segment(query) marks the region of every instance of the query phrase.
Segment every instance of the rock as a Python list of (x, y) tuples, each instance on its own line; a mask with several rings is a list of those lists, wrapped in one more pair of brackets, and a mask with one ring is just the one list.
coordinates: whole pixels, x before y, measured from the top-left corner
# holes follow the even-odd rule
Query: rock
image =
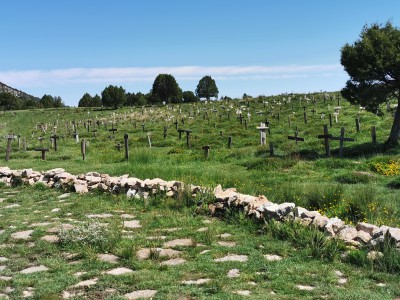
[(129, 198), (133, 197), (137, 194), (137, 190), (131, 188), (129, 189), (128, 190), (126, 194), (127, 197)]
[(367, 258), (370, 260), (375, 260), (379, 258), (383, 257), (383, 253), (378, 251), (371, 251), (367, 254)]
[(132, 219), (136, 217), (134, 215), (123, 213), (125, 214), (121, 214), (120, 217), (124, 219)]
[(139, 228), (141, 227), (140, 222), (139, 220), (133, 220), (129, 221), (124, 221), (123, 224), (124, 228), (135, 229), (135, 228)]
[(239, 269), (233, 269), (229, 270), (229, 271), (227, 275), (228, 278), (236, 278), (240, 277), (240, 273)]
[(85, 184), (74, 184), (75, 192), (79, 194), (89, 193), (88, 192), (88, 186)]
[(236, 243), (234, 242), (224, 241), (220, 241), (216, 243), (218, 244), (218, 245), (226, 247), (235, 247), (236, 245)]
[(328, 221), (324, 228), (326, 232), (328, 232), (331, 236), (335, 236), (341, 229), (345, 224), (342, 220), (336, 217), (328, 220)]
[(243, 296), (249, 296), (251, 295), (251, 291), (247, 290), (239, 290), (233, 293)]
[(203, 279), (193, 280), (182, 281), (182, 284), (189, 285), (199, 285), (207, 283), (212, 279), (205, 278), (201, 278)]
[(109, 218), (113, 217), (113, 215), (109, 213), (106, 213), (102, 214), (89, 214), (85, 216), (88, 218)]
[(92, 278), (94, 279), (85, 280), (78, 283), (73, 286), (73, 287), (77, 288), (82, 287), (86, 287), (91, 286), (96, 284), (98, 280), (98, 278)]
[(169, 248), (169, 247), (184, 246), (191, 246), (193, 245), (193, 241), (190, 239), (176, 239), (164, 243), (163, 247)]
[(311, 291), (315, 289), (315, 288), (314, 286), (300, 285), (296, 285), (296, 287), (300, 290)]
[(165, 261), (161, 262), (160, 265), (173, 266), (182, 264), (186, 262), (186, 260), (181, 258), (175, 258)]
[(364, 243), (368, 243), (372, 238), (370, 234), (364, 231), (360, 230), (361, 231), (357, 231), (357, 237), (355, 238), (356, 240)]
[(119, 257), (111, 254), (98, 254), (97, 256), (98, 260), (103, 261), (101, 262), (106, 262), (114, 264), (118, 263)]
[(22, 231), (11, 234), (11, 236), (13, 239), (22, 240), (26, 240), (30, 238), (31, 238), (31, 234), (33, 233), (33, 230), (25, 230), (27, 231)]
[(108, 271), (104, 271), (103, 274), (114, 275), (114, 276), (123, 275), (131, 273), (133, 273), (133, 270), (124, 267), (120, 267)]
[(142, 248), (137, 251), (136, 255), (139, 260), (144, 260), (149, 258), (151, 253), (151, 251), (157, 251), (159, 257), (165, 257), (174, 258), (178, 257), (181, 253), (181, 251), (171, 249), (155, 248)]
[(285, 203), (279, 204), (271, 203), (267, 203), (258, 208), (257, 211), (259, 211), (266, 217), (270, 219), (275, 219), (280, 220), (291, 212), (292, 212), (296, 204), (292, 203)]
[(30, 267), (20, 271), (21, 274), (29, 274), (39, 272), (47, 271), (49, 269), (46, 266), (42, 265), (38, 266)]
[(125, 294), (124, 297), (129, 300), (141, 299), (152, 298), (156, 295), (157, 291), (155, 290), (139, 290), (129, 293)]
[(267, 254), (263, 256), (265, 257), (264, 258), (269, 261), (278, 261), (282, 259), (282, 257), (278, 255), (273, 255)]
[(359, 231), (363, 231), (371, 235), (371, 236), (379, 231), (379, 227), (376, 226), (372, 224), (361, 222), (356, 225), (356, 230)]
[(328, 217), (324, 216), (320, 215), (322, 216), (317, 216), (313, 219), (312, 224), (316, 226), (317, 228), (321, 229), (325, 228), (326, 224), (328, 223), (329, 219)]
[(219, 262), (228, 262), (233, 261), (242, 262), (246, 262), (248, 259), (247, 255), (242, 255), (230, 254), (221, 258), (215, 259), (214, 260), (214, 261)]
[(352, 226), (348, 225), (344, 225), (340, 230), (337, 237), (345, 241), (351, 241), (357, 238), (358, 234), (357, 230)]
[(393, 240), (395, 243), (399, 243), (400, 241), (400, 228), (394, 228), (392, 227), (388, 229), (388, 235), (389, 239)]
[(46, 235), (42, 237), (41, 236), (41, 240), (43, 240), (51, 243), (55, 243), (59, 242), (59, 237), (55, 235)]

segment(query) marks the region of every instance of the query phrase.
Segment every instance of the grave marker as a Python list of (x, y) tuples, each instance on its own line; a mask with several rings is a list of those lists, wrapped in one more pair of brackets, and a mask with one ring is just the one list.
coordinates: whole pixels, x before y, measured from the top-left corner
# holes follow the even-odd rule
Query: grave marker
[(330, 150), (329, 139), (333, 138), (332, 137), (332, 135), (328, 133), (328, 127), (327, 125), (323, 125), (324, 134), (322, 135), (318, 135), (317, 138), (319, 139), (323, 138), (324, 140), (325, 149), (326, 153), (326, 157), (329, 157), (330, 155)]
[(129, 158), (129, 154), (128, 139), (128, 135), (126, 132), (124, 135), (124, 144), (125, 156), (125, 160), (127, 160), (128, 162)]
[(57, 141), (59, 138), (60, 137), (55, 134), (54, 134), (51, 136), (50, 137), (53, 141), (54, 145), (54, 149), (57, 153), (58, 148), (57, 147)]
[(16, 139), (14, 134), (8, 134), (10, 135), (6, 135), (5, 138), (7, 139), (7, 143), (6, 154), (5, 160), (8, 161), (10, 156), (11, 150), (11, 146), (12, 140)]
[(209, 154), (210, 146), (208, 145), (204, 146), (201, 148), (204, 150), (204, 154), (205, 158), (208, 158)]
[(41, 152), (41, 156), (42, 160), (46, 160), (46, 152), (50, 151), (49, 150), (48, 148), (36, 148), (33, 150), (38, 151), (40, 151)]
[(81, 152), (83, 160), (87, 159), (86, 158), (86, 146), (85, 139), (82, 139), (81, 142)]
[(259, 127), (255, 127), (259, 130), (260, 130), (260, 141), (261, 145), (266, 145), (266, 129), (267, 129), (269, 128), (265, 126), (265, 123), (260, 123), (260, 126)]
[(339, 155), (342, 159), (343, 155), (344, 141), (347, 141), (354, 142), (354, 139), (352, 138), (346, 138), (344, 137), (345, 129), (344, 127), (341, 127), (341, 133), (339, 137), (331, 137), (332, 140), (339, 140), (340, 142), (340, 143)]
[(294, 136), (288, 136), (288, 139), (293, 140), (295, 140), (297, 146), (298, 142), (299, 141), (300, 141), (304, 142), (304, 138), (299, 137), (298, 135), (298, 131), (296, 129)]
[(376, 126), (372, 126), (371, 128), (371, 132), (372, 142), (375, 146), (376, 144)]

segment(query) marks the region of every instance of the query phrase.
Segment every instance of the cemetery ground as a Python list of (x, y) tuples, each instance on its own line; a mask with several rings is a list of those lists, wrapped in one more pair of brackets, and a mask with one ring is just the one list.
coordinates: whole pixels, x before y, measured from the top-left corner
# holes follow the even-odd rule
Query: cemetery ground
[(65, 193), (58, 189), (49, 189), (41, 184), (33, 186), (3, 187), (1, 191), (0, 248), (0, 298), (11, 299), (139, 299), (139, 297), (159, 299), (299, 299), (394, 299), (400, 295), (398, 273), (384, 272), (369, 265), (359, 266), (351, 263), (332, 247), (341, 248), (340, 244), (311, 244), (312, 232), (306, 228), (297, 228), (296, 234), (299, 240), (278, 237), (272, 227), (255, 223), (239, 214), (232, 214), (223, 220), (196, 213), (197, 205), (186, 205), (158, 196), (146, 200), (128, 198), (124, 195), (113, 195), (96, 192), (88, 194)]
[[(363, 221), (374, 224), (400, 227), (400, 149), (384, 151), (382, 145), (388, 135), (393, 119), (393, 103), (380, 108), (382, 114), (369, 113), (360, 107), (351, 106), (336, 93), (266, 97), (241, 101), (219, 101), (112, 110), (96, 108), (75, 108), (5, 112), (0, 114), (0, 148), (5, 157), (9, 146), (9, 158), (2, 164), (13, 169), (31, 168), (35, 170), (62, 168), (74, 175), (91, 171), (118, 176), (125, 174), (139, 178), (160, 178), (213, 188), (219, 184), (224, 188), (235, 187), (239, 192), (254, 195), (262, 194), (275, 203), (291, 202), (311, 210), (318, 210), (329, 217), (338, 217), (351, 224)], [(0, 280), (4, 294), (17, 299), (32, 292), (33, 298), (48, 299), (71, 295), (96, 299), (129, 295), (132, 299), (144, 290), (156, 298), (190, 299), (194, 298), (237, 299), (249, 292), (252, 298), (264, 299), (269, 296), (279, 299), (307, 298), (348, 299), (394, 299), (400, 295), (398, 279), (399, 254), (392, 251), (387, 260), (373, 264), (367, 257), (365, 249), (348, 252), (338, 243), (323, 239), (321, 234), (291, 225), (281, 227), (268, 224), (256, 224), (235, 213), (223, 220), (210, 218), (206, 212), (194, 214), (197, 204), (171, 203), (161, 198), (134, 200), (122, 195), (99, 194), (96, 190), (84, 195), (71, 194), (65, 199), (57, 198), (64, 192), (57, 189), (44, 189), (40, 186), (19, 186), (13, 188), (2, 187), (3, 198), (0, 223), (2, 246), (0, 253), (4, 260)], [(247, 260), (243, 262), (214, 261), (229, 255)], [(57, 229), (62, 224), (69, 224), (66, 229), (76, 228), (71, 234)], [(42, 272), (19, 273), (31, 267), (41, 267)], [(12, 237), (19, 231), (28, 235), (26, 240)], [(182, 251), (175, 257), (163, 256), (173, 250)], [(140, 224), (141, 228), (123, 228), (126, 221), (133, 226)], [(178, 239), (181, 245), (169, 246), (164, 244)], [(101, 261), (104, 257), (117, 260), (113, 263)], [(148, 255), (149, 259), (138, 259), (140, 253)], [(119, 271), (127, 271), (124, 275), (111, 275)], [(186, 261), (180, 265), (169, 266), (182, 260)], [(124, 214), (135, 216), (125, 219)], [(125, 153), (125, 140), (129, 151)]]

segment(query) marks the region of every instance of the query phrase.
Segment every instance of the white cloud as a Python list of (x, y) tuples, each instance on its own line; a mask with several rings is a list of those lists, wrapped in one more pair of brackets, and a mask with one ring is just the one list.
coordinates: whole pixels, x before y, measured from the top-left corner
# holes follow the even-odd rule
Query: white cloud
[(343, 73), (343, 68), (339, 65), (335, 64), (331, 65), (275, 66), (190, 66), (165, 67), (109, 68), (77, 68), (46, 70), (18, 70), (0, 71), (0, 81), (11, 86), (22, 87), (42, 87), (58, 85), (59, 86), (68, 86), (76, 84), (88, 83), (121, 84), (131, 82), (153, 82), (155, 78), (158, 74), (172, 74), (178, 81), (193, 80), (199, 80), (206, 75), (210, 75), (214, 78), (220, 80), (249, 80), (272, 79), (283, 79), (302, 78), (310, 76), (337, 76)]

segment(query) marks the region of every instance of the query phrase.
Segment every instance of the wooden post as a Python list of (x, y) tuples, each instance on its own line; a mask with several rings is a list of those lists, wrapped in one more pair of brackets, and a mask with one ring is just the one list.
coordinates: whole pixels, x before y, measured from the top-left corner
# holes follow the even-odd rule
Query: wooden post
[(332, 114), (329, 114), (329, 120), (330, 126), (332, 129), (333, 124), (332, 126)]
[(86, 157), (86, 146), (85, 139), (82, 139), (81, 142), (81, 151), (83, 159), (84, 161)]
[(273, 143), (271, 142), (269, 142), (269, 148), (270, 156), (274, 156), (274, 150)]
[(305, 110), (303, 114), (304, 116), (304, 121), (306, 125), (307, 123), (307, 113)]
[(173, 123), (175, 126), (176, 130), (178, 130), (178, 121), (177, 120)]
[(17, 140), (18, 146), (18, 150), (20, 150), (20, 134), (18, 134)]
[(325, 149), (326, 153), (326, 157), (329, 157), (330, 155), (330, 147), (329, 140), (332, 136), (332, 135), (328, 133), (328, 127), (327, 125), (323, 125), (324, 134), (322, 135), (318, 135), (317, 138), (323, 138), (324, 140)]
[(177, 130), (179, 134), (179, 139), (181, 139), (182, 132), (186, 131), (182, 129), (179, 129)]
[(191, 147), (190, 138), (190, 133), (193, 132), (189, 130), (185, 130), (186, 134), (186, 138), (187, 148), (190, 148)]
[(7, 142), (6, 155), (5, 160), (8, 161), (10, 156), (11, 150), (11, 145), (13, 138), (14, 140), (14, 136), (12, 133), (11, 135), (7, 135), (6, 138), (7, 138)]
[(149, 146), (151, 149), (152, 144), (151, 146), (151, 132), (149, 132), (147, 133)]
[(204, 154), (205, 158), (208, 158), (209, 154), (210, 146), (208, 145), (204, 146), (201, 148), (204, 150)]
[(128, 135), (126, 132), (124, 135), (124, 142), (125, 156), (125, 160), (129, 161), (127, 160), (129, 160), (129, 154), (128, 139)]
[(23, 149), (25, 152), (27, 148), (26, 139), (25, 137), (22, 138)]
[(33, 150), (38, 151), (42, 152), (41, 153), (41, 156), (42, 160), (46, 160), (46, 152), (50, 150), (47, 148), (36, 148)]
[(50, 137), (53, 141), (54, 145), (54, 149), (57, 153), (58, 148), (57, 147), (57, 139), (59, 139), (59, 136), (58, 136), (54, 134), (55, 135), (53, 135)]
[(247, 124), (247, 120), (246, 119), (244, 120), (245, 126), (246, 131), (248, 128)]
[(268, 129), (265, 125), (265, 123), (260, 123), (260, 126), (256, 128), (259, 130), (260, 130), (260, 141), (261, 145), (266, 145), (266, 129)]
[(372, 142), (375, 146), (376, 144), (376, 126), (372, 126), (371, 129)]
[(291, 128), (291, 124), (290, 115), (288, 117), (288, 124), (289, 128)]
[(145, 132), (145, 123), (143, 123), (141, 124), (142, 128), (142, 132)]
[(360, 121), (358, 116), (355, 120), (356, 124), (356, 131), (359, 132), (360, 132)]
[(165, 126), (164, 125), (163, 134), (164, 139), (166, 139), (167, 135), (167, 127)]
[(228, 148), (231, 148), (232, 142), (232, 136), (229, 136), (228, 139)]

